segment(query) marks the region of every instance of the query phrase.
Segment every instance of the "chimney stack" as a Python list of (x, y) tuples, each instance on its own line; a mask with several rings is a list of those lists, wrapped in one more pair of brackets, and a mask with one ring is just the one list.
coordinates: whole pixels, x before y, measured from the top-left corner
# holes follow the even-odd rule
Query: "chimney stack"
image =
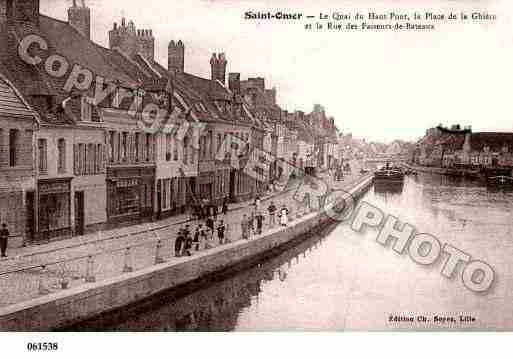
[(228, 83), (229, 87), (230, 90), (235, 94), (240, 94), (241, 90), (240, 73), (229, 73)]
[(217, 56), (215, 52), (213, 54), (210, 61), (211, 67), (211, 77), (213, 81), (219, 80), (223, 85), (226, 83), (226, 72), (227, 62), (226, 57), (224, 53), (219, 53)]
[(68, 20), (69, 24), (85, 37), (90, 40), (91, 34), (91, 18), (90, 9), (85, 5), (85, 0), (81, 0), (81, 5), (79, 6), (77, 5), (77, 1), (73, 0), (73, 6), (68, 9)]
[(183, 42), (180, 40), (176, 43), (172, 40), (171, 40), (168, 47), (168, 70), (172, 75), (179, 74), (184, 72), (184, 52), (185, 50)]

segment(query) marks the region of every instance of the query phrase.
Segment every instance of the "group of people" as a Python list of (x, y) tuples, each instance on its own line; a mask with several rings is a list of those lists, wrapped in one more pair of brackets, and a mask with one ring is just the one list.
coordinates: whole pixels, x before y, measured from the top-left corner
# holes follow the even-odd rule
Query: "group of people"
[[(184, 256), (190, 256), (195, 252), (214, 247), (217, 242), (220, 245), (225, 244), (230, 242), (228, 231), (228, 224), (222, 219), (218, 220), (218, 213), (217, 206), (209, 206), (204, 202), (200, 211), (201, 216), (198, 216), (201, 221), (193, 231), (189, 224), (183, 226), (179, 229), (175, 243), (175, 256), (179, 257)], [(262, 200), (257, 196), (253, 202), (250, 214), (243, 214), (241, 225), (242, 239), (248, 240), (252, 236), (262, 234), (265, 218), (262, 208)], [(287, 226), (289, 221), (289, 209), (284, 203), (280, 210), (272, 200), (267, 208), (268, 222), (269, 228), (274, 228), (278, 223), (282, 226)], [(227, 201), (225, 200), (221, 208), (221, 212), (224, 218), (228, 211)]]
[(205, 224), (199, 223), (194, 232), (191, 229), (189, 223), (179, 229), (175, 243), (175, 257), (187, 256), (191, 256), (193, 252), (199, 251), (202, 249), (211, 249), (215, 244), (215, 237), (217, 237), (217, 242), (221, 245), (229, 242), (228, 233), (228, 225), (222, 220), (216, 221), (211, 215), (206, 219)]
[[(263, 223), (265, 218), (261, 210), (261, 201), (259, 197), (256, 197), (253, 204), (253, 209), (249, 216), (245, 214), (243, 215), (241, 223), (242, 239), (247, 240), (253, 235), (258, 235), (262, 234)], [(272, 228), (276, 225), (276, 217), (279, 217), (280, 226), (287, 226), (289, 219), (288, 220), (289, 210), (284, 203), (279, 212), (274, 202), (271, 202), (267, 209), (269, 220), (269, 227)]]

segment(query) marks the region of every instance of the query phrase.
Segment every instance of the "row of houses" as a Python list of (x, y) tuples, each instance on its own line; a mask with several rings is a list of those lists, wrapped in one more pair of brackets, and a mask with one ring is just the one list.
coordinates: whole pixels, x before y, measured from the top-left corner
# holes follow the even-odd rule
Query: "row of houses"
[(425, 136), (418, 142), (412, 157), (413, 162), (424, 166), (443, 167), (449, 168), (453, 167), (496, 168), (513, 168), (513, 133), (501, 132), (473, 132), (471, 127), (467, 127), (463, 128), (457, 124), (450, 127), (445, 127), (441, 125), (427, 130)]
[[(91, 10), (82, 2), (68, 8), (68, 21), (62, 21), (40, 14), (38, 1), (0, 0), (0, 171), (0, 218), (23, 243), (43, 241), (71, 236), (141, 221), (158, 219), (184, 212), (196, 201), (203, 200), (218, 204), (225, 200), (234, 202), (246, 200), (266, 190), (269, 181), (289, 176), (293, 164), (305, 165), (307, 159), (323, 170), (335, 165), (334, 151), (329, 140), (336, 131), (333, 118), (328, 119), (320, 105), (309, 115), (291, 115), (276, 104), (276, 89), (266, 89), (264, 78), (250, 78), (242, 82), (239, 73), (226, 73), (228, 60), (224, 53), (213, 54), (210, 59), (211, 78), (204, 78), (185, 72), (185, 45), (181, 40), (169, 42), (167, 68), (154, 59), (155, 37), (150, 29), (136, 29), (134, 22), (123, 19), (109, 30), (109, 47), (103, 47), (90, 39)], [(271, 155), (271, 163), (263, 168), (265, 181), (249, 175), (245, 169), (255, 155), (249, 148), (256, 148)]]

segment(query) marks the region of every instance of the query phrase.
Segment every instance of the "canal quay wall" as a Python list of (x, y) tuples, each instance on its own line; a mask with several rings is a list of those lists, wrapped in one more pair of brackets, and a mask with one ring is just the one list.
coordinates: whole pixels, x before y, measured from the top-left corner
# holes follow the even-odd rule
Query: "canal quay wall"
[[(239, 241), (198, 253), (191, 257), (181, 257), (171, 263), (164, 263), (94, 283), (88, 283), (84, 285), (5, 307), (0, 309), (0, 331), (46, 331), (68, 326), (116, 309), (136, 303), (164, 291), (172, 289), (224, 270), (248, 260), (274, 250), (332, 220), (323, 212), (312, 212), (298, 219), (293, 219), (288, 227), (275, 228), (260, 236), (248, 241)], [(367, 176), (356, 183), (347, 191), (354, 199), (358, 199), (372, 186), (373, 176)]]

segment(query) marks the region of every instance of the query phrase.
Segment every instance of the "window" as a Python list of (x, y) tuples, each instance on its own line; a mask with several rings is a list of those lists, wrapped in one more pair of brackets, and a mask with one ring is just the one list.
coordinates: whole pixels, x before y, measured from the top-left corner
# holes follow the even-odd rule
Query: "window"
[(101, 144), (97, 144), (96, 147), (97, 149), (96, 154), (95, 173), (97, 173), (97, 174), (102, 172), (103, 162), (103, 155), (102, 146)]
[(93, 144), (88, 144), (88, 174), (93, 175), (91, 174), (95, 174), (96, 164), (96, 152), (95, 145)]
[(218, 154), (220, 150), (222, 145), (222, 134), (220, 133), (218, 133), (217, 138), (217, 152)]
[(115, 154), (115, 133), (114, 131), (110, 131), (109, 136), (110, 136), (109, 151), (110, 151), (109, 162), (114, 162)]
[(207, 138), (208, 143), (207, 152), (208, 150), (207, 155), (209, 159), (213, 158), (213, 147), (214, 149), (213, 142), (213, 133), (214, 132), (210, 131), (208, 133), (208, 140)]
[(171, 159), (171, 140), (172, 138), (170, 133), (166, 134), (166, 140), (166, 156), (165, 154), (166, 161), (170, 161)]
[(151, 157), (151, 134), (146, 134), (146, 146), (145, 144), (146, 161), (149, 162)]
[(127, 144), (128, 146), (127, 141), (128, 133), (124, 132), (122, 134), (122, 162), (126, 162), (128, 157)]
[(18, 153), (19, 141), (19, 131), (15, 129), (11, 129), (9, 132), (9, 165), (10, 167), (14, 167), (18, 165)]
[(178, 148), (176, 140), (176, 138), (173, 146), (173, 161), (178, 161)]
[(66, 146), (65, 140), (61, 138), (61, 139), (58, 140), (58, 173), (65, 173), (66, 171), (66, 150), (65, 146)]
[(82, 121), (91, 121), (92, 115), (92, 107), (88, 100), (87, 101), (87, 96), (83, 96), (82, 99), (81, 108), (82, 112), (81, 110)]
[(140, 153), (139, 148), (140, 138), (141, 134), (140, 133), (136, 133), (135, 136), (135, 162), (139, 162), (140, 160)]
[(39, 165), (39, 170), (42, 174), (47, 172), (47, 143), (46, 139), (39, 139), (38, 141), (38, 145)]
[(183, 163), (186, 164), (188, 163), (188, 156), (189, 148), (188, 150), (189, 141), (188, 137), (184, 137), (183, 144)]

